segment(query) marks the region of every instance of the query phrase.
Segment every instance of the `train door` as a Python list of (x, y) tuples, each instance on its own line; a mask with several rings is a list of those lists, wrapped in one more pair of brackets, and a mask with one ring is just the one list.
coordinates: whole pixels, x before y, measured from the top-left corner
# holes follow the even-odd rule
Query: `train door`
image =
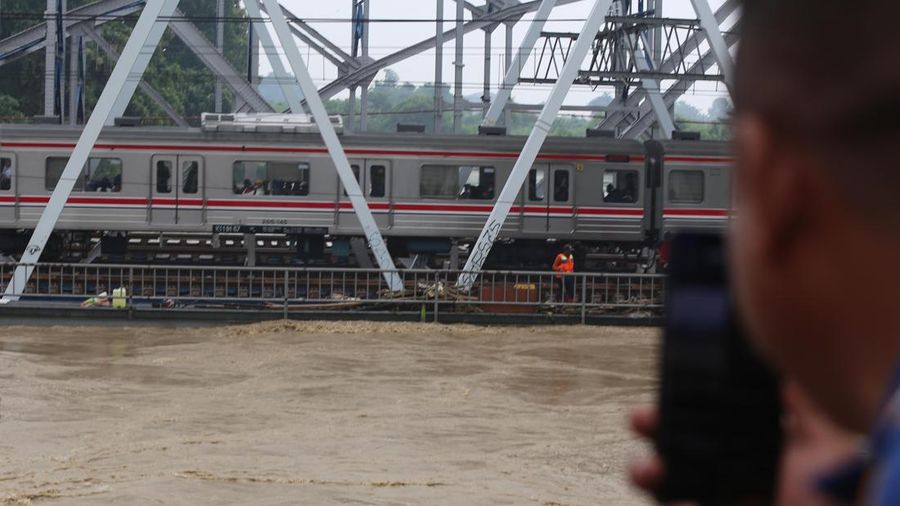
[(391, 228), (392, 224), (391, 206), (390, 202), (392, 197), (391, 190), (393, 186), (391, 178), (391, 163), (385, 160), (366, 160), (363, 189), (379, 229), (383, 231)]
[(15, 154), (0, 152), (0, 222), (8, 224), (16, 221), (17, 215), (17, 176), (16, 171)]
[(563, 237), (572, 234), (575, 228), (575, 220), (574, 199), (575, 201), (572, 167), (568, 165), (552, 164), (550, 168), (549, 188), (550, 187), (548, 210), (548, 232), (555, 237)]
[[(390, 205), (392, 182), (391, 165), (389, 161), (383, 160), (356, 159), (350, 161), (352, 170), (368, 203), (369, 207), (380, 230), (385, 230), (391, 227)], [(340, 212), (338, 218), (338, 225), (343, 228), (349, 227), (356, 229), (361, 227), (342, 185), (339, 181), (340, 193)]]
[(523, 233), (528, 234), (538, 233), (545, 234), (549, 228), (550, 194), (550, 164), (535, 164), (529, 172), (526, 182), (524, 194), (524, 204), (522, 210), (521, 228)]
[(645, 238), (651, 242), (656, 243), (662, 240), (663, 212), (665, 205), (663, 194), (664, 146), (657, 141), (646, 141), (645, 146), (646, 157), (645, 164), (645, 183), (646, 191), (643, 226)]
[(204, 201), (203, 197), (204, 179), (202, 158), (195, 156), (169, 155), (154, 155), (151, 162), (151, 195), (150, 218), (151, 223), (165, 225), (199, 225), (203, 223)]

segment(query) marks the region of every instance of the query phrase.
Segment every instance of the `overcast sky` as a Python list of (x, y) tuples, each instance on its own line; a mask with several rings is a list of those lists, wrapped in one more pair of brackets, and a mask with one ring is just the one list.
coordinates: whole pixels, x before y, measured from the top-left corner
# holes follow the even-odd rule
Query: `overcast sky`
[[(370, 56), (377, 59), (435, 35), (436, 4), (434, 0), (371, 0)], [(311, 1), (307, 0), (282, 0), (282, 4), (291, 9), (296, 16), (310, 20), (314, 27), (348, 52), (351, 44), (350, 25), (352, 0)], [(465, 95), (482, 94), (484, 72), (484, 31), (473, 31), (465, 37), (463, 86)], [(434, 49), (389, 67), (399, 74), (401, 80), (421, 84), (434, 81)], [(553, 31), (579, 32), (593, 2), (586, 0), (555, 9), (545, 29)], [(334, 79), (337, 73), (336, 68), (299, 42), (314, 79), (320, 86)], [(722, 85), (698, 84), (697, 89), (690, 91), (683, 99), (705, 110), (718, 97), (727, 95)], [(499, 28), (492, 36), (492, 88), (496, 88), (505, 56), (505, 28)], [(513, 94), (516, 100), (525, 103), (538, 103), (545, 100), (550, 90), (549, 86), (520, 85)], [(663, 11), (666, 17), (696, 18), (690, 0), (665, 0)], [(585, 104), (604, 91), (583, 86), (573, 86), (566, 100), (567, 104)], [(453, 64), (455, 44), (452, 40), (444, 46), (444, 83), (453, 83)], [(513, 38), (517, 48), (532, 18), (530, 14), (515, 26)], [(445, 30), (452, 28), (456, 9), (454, 0), (445, 0)], [(714, 11), (724, 0), (710, 0)], [(394, 22), (379, 20), (421, 20), (414, 22)], [(269, 73), (268, 63), (263, 63), (262, 73)], [(526, 66), (525, 75), (533, 66), (533, 58)], [(473, 0), (474, 5), (483, 5), (485, 0)]]

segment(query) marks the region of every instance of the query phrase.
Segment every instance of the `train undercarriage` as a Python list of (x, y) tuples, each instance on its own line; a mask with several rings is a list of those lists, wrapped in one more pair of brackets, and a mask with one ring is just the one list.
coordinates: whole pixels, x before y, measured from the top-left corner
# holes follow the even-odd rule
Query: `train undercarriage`
[[(288, 234), (274, 233), (258, 234), (220, 233), (57, 231), (49, 240), (42, 258), (42, 262), (190, 266), (239, 266), (346, 267), (375, 268), (363, 237), (337, 236), (322, 234)], [(475, 238), (391, 237), (386, 240), (399, 269), (462, 269)], [(653, 266), (656, 251), (641, 244), (579, 241), (573, 242), (579, 262), (577, 270), (585, 272), (648, 272)], [(490, 270), (522, 270), (547, 271), (566, 241), (537, 239), (505, 239), (497, 242), (484, 268)], [(2, 230), (0, 234), (0, 261), (15, 261), (25, 249), (30, 236), (31, 230)]]

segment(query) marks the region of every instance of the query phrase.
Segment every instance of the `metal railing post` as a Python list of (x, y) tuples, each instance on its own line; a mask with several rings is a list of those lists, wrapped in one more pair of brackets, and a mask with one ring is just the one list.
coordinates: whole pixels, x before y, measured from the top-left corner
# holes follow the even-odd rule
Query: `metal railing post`
[(582, 274), (582, 283), (581, 306), (581, 324), (584, 325), (586, 324), (586, 319), (587, 303), (586, 299), (587, 291), (587, 278), (588, 274)]
[(286, 320), (288, 319), (289, 308), (288, 287), (289, 271), (285, 269), (284, 273), (283, 284), (283, 298), (284, 302), (283, 309), (283, 319)]
[(134, 285), (134, 268), (129, 266), (129, 278), (128, 287), (126, 293), (128, 310), (132, 312), (134, 305), (133, 297)]
[(434, 294), (434, 317), (433, 319), (434, 323), (439, 323), (439, 301), (440, 297), (439, 293), (440, 273), (436, 271), (435, 275)]

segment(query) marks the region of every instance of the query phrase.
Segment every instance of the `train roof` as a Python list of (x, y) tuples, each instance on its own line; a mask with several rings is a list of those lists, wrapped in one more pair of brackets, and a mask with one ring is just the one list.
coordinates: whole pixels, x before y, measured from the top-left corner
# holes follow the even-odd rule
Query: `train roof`
[[(162, 127), (105, 127), (98, 142), (127, 142), (139, 144), (156, 142), (244, 144), (249, 145), (323, 145), (319, 133), (293, 133), (205, 131), (200, 128)], [(526, 136), (444, 135), (413, 133), (344, 133), (339, 135), (343, 145), (357, 147), (442, 150), (473, 150), (503, 152), (520, 152), (525, 143)], [(543, 146), (541, 153), (592, 154), (641, 154), (645, 152), (643, 143), (637, 140), (588, 137), (548, 137)], [(75, 142), (83, 129), (79, 126), (0, 124), (0, 148), (4, 141), (43, 140), (61, 140)], [(661, 142), (666, 155), (720, 156), (727, 157), (732, 155), (730, 143), (718, 141), (680, 141), (669, 140)]]

